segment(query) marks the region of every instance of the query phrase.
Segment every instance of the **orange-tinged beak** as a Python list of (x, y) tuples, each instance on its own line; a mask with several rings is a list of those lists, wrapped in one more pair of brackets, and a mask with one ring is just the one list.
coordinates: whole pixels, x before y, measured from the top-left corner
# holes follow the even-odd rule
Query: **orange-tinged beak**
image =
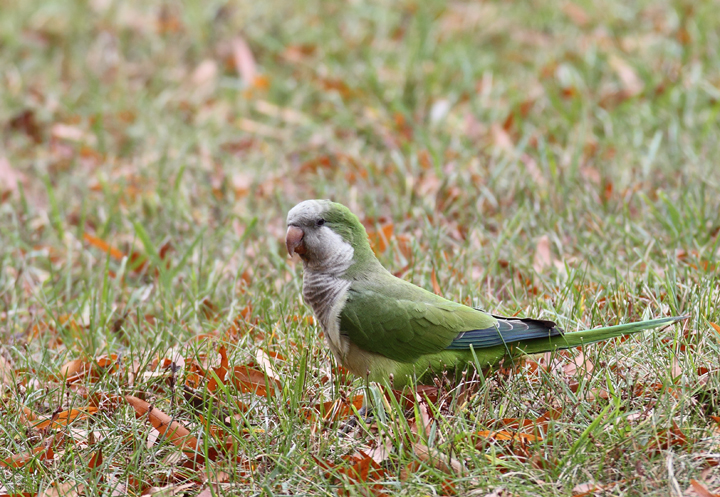
[(294, 226), (289, 226), (287, 231), (286, 238), (286, 244), (289, 255), (291, 256), (295, 253), (302, 256), (307, 251), (303, 242), (304, 233), (303, 230), (298, 227)]

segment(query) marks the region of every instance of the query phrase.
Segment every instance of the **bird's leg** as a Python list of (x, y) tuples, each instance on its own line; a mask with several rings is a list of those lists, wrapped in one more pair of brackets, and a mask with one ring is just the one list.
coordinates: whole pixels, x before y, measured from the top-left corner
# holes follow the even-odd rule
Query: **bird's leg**
[(358, 410), (356, 415), (351, 416), (346, 423), (342, 426), (341, 431), (342, 433), (347, 434), (359, 425), (359, 419), (362, 419), (365, 425), (371, 425), (374, 421), (374, 417), (372, 413), (372, 408), (365, 405)]

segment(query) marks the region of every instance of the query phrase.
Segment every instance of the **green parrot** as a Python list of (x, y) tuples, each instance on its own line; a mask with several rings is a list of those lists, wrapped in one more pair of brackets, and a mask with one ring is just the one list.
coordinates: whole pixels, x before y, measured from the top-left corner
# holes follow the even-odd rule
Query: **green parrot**
[(352, 373), (374, 382), (392, 381), (394, 388), (402, 388), (415, 379), (422, 383), (441, 371), (459, 371), (471, 366), (482, 368), (493, 367), (504, 358), (571, 348), (673, 323), (689, 316), (670, 317), (570, 333), (566, 333), (552, 321), (501, 317), (446, 299), (394, 276), (382, 266), (372, 251), (366, 231), (357, 217), (346, 206), (327, 200), (305, 200), (288, 212), (286, 243), (289, 255), (298, 254), (303, 262), (303, 298), (311, 307), (323, 331), (328, 345), (339, 362)]

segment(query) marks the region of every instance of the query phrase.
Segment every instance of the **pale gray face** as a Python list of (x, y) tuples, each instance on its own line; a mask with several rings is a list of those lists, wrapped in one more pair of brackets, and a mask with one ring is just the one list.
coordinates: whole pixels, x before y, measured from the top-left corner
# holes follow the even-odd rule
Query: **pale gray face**
[(295, 252), (303, 259), (306, 269), (325, 271), (334, 271), (342, 266), (342, 272), (349, 266), (354, 252), (352, 246), (326, 224), (325, 214), (332, 206), (332, 202), (325, 200), (307, 200), (298, 204), (289, 211), (287, 218), (288, 229), (286, 239), (288, 253), (292, 256)]

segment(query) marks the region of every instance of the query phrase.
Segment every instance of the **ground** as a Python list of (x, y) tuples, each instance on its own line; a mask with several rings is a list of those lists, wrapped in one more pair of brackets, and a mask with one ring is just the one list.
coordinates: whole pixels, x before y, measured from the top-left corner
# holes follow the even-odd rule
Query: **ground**
[[(532, 2), (304, 1), (290, 2), (0, 1), (0, 494), (42, 495), (176, 493), (212, 495), (595, 495), (708, 495), (719, 492), (720, 414), (718, 405), (720, 341), (717, 274), (720, 221), (720, 19), (714, 2)], [(332, 198), (349, 206), (366, 225), (378, 256), (395, 274), (444, 296), (503, 314), (551, 318), (569, 331), (669, 315), (690, 314), (684, 324), (515, 364), (458, 385), (443, 383), (402, 399), (340, 372), (301, 298), (301, 266), (284, 252), (285, 214), (295, 203), (308, 198)], [(363, 401), (374, 406), (374, 422), (348, 424)]]

